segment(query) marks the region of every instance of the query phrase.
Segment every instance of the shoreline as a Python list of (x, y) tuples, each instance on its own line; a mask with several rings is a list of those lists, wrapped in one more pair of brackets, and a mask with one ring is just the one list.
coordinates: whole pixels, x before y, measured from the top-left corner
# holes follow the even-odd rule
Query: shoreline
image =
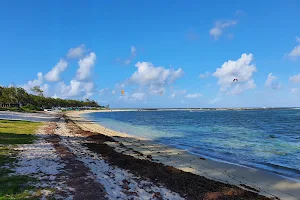
[[(124, 137), (128, 137), (135, 138), (141, 140), (148, 140), (153, 142), (154, 143), (173, 148), (185, 151), (193, 155), (203, 157), (210, 160), (236, 166), (245, 168), (253, 170), (259, 170), (274, 174), (276, 175), (295, 182), (300, 183), (300, 179), (295, 178), (279, 172), (274, 170), (261, 167), (256, 166), (256, 163), (253, 163), (253, 165), (249, 164), (250, 165), (244, 164), (243, 164), (228, 160), (220, 158), (216, 158), (211, 156), (207, 154), (196, 153), (180, 147), (176, 145), (168, 144), (159, 141), (155, 141), (151, 139), (139, 136), (133, 135), (119, 131), (111, 129), (112, 128), (105, 127), (97, 123), (95, 123), (105, 128), (122, 134), (121, 136)], [(99, 112), (119, 112), (134, 111), (138, 111), (138, 110), (128, 109), (117, 109), (113, 110), (102, 110)], [(83, 119), (82, 115), (94, 112), (98, 112), (99, 111), (90, 111), (86, 110), (84, 111), (80, 111), (81, 113), (80, 115)], [(139, 110), (140, 111), (149, 111), (147, 110)], [(84, 118), (87, 120), (89, 119)]]
[[(84, 130), (96, 132), (112, 137), (123, 144), (130, 149), (129, 151), (124, 148), (110, 144), (118, 152), (138, 158), (142, 158), (134, 152), (139, 152), (147, 156), (151, 156), (153, 162), (161, 163), (167, 165), (172, 166), (178, 169), (198, 175), (203, 176), (209, 179), (237, 186), (243, 189), (253, 188), (258, 191), (260, 191), (259, 194), (270, 197), (278, 197), (281, 199), (296, 200), (300, 195), (300, 183), (284, 176), (263, 170), (228, 162), (217, 161), (210, 158), (206, 159), (198, 156), (189, 152), (158, 143), (148, 139), (136, 137), (131, 135), (111, 130), (93, 122), (81, 117), (80, 115), (98, 111), (72, 111), (65, 113), (68, 117)], [(115, 112), (120, 110), (103, 110), (99, 112)], [(244, 186), (250, 186), (248, 188)]]

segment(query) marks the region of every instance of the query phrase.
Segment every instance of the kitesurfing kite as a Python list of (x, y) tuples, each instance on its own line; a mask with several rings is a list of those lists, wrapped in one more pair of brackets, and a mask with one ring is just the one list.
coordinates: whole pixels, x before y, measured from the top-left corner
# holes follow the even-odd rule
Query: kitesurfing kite
[(121, 94), (124, 95), (124, 90), (121, 90)]
[(232, 80), (234, 81), (232, 82), (235, 82), (239, 80), (236, 78)]

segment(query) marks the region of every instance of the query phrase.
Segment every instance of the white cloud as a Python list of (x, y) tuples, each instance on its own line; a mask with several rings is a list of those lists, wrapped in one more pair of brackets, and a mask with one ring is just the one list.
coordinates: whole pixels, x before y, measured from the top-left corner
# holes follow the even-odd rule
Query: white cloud
[(174, 91), (171, 95), (170, 98), (174, 98), (175, 96), (184, 95), (187, 91), (187, 89), (183, 90)]
[(295, 58), (300, 56), (300, 45), (299, 45), (295, 47), (291, 52), (286, 55), (291, 58)]
[(92, 93), (92, 92), (94, 88), (94, 83), (92, 82), (87, 82), (85, 83), (84, 84), (84, 90), (88, 93)]
[(216, 22), (214, 27), (209, 31), (211, 32), (209, 32), (212, 37), (216, 40), (221, 36), (225, 28), (236, 25), (237, 23), (237, 21), (233, 20), (228, 20), (222, 21), (224, 20), (220, 20)]
[(199, 78), (203, 79), (208, 77), (212, 74), (211, 73), (207, 71), (208, 72), (203, 73), (205, 74), (201, 74), (200, 73)]
[(265, 86), (269, 86), (267, 87), (271, 86), (272, 82), (278, 78), (274, 76), (273, 77), (272, 73), (269, 73), (267, 79), (265, 83)]
[(44, 84), (40, 86), (40, 88), (43, 92), (44, 97), (45, 96), (49, 96), (49, 93), (50, 85), (46, 84)]
[(70, 85), (66, 85), (64, 82), (60, 82), (58, 85), (59, 89), (59, 95), (57, 95), (65, 98), (66, 97), (81, 97), (84, 99), (88, 98), (93, 95), (94, 87), (94, 83), (92, 82), (82, 82), (75, 80), (71, 80), (70, 83)]
[(92, 93), (86, 93), (82, 98), (83, 100), (88, 99), (94, 94)]
[[(214, 72), (213, 75), (214, 76), (218, 78), (218, 84), (221, 86), (220, 91), (224, 92), (228, 94), (237, 94), (241, 93), (245, 90), (255, 88), (256, 86), (252, 78), (253, 73), (256, 72), (256, 66), (250, 63), (253, 61), (253, 55), (251, 54), (242, 54), (240, 58), (238, 60), (234, 61), (230, 60), (226, 62), (222, 63), (224, 64)], [(233, 83), (233, 79), (238, 79), (238, 81)]]
[(195, 93), (191, 94), (188, 94), (184, 97), (189, 98), (197, 98), (202, 96), (202, 94), (200, 93)]
[(115, 95), (116, 91), (114, 90), (112, 90), (112, 95)]
[(300, 42), (300, 37), (296, 36), (296, 40), (299, 44)]
[(96, 59), (96, 54), (93, 52), (91, 52), (91, 53), (82, 59), (80, 59), (78, 63), (79, 65), (79, 69), (77, 71), (77, 77), (76, 75), (77, 80), (82, 81), (88, 80), (90, 78), (91, 74), (91, 70), (95, 63)]
[(252, 79), (243, 84), (236, 84), (236, 86), (231, 89), (233, 90), (227, 91), (227, 94), (232, 95), (240, 94), (244, 92), (246, 90), (255, 88), (256, 86), (253, 80)]
[(158, 94), (162, 94), (160, 93), (164, 94), (166, 90), (167, 89), (163, 86), (155, 85), (150, 85), (148, 89), (149, 94), (155, 95)]
[(70, 83), (70, 85), (65, 85), (64, 81), (59, 83), (60, 88), (60, 92), (63, 97), (76, 97), (80, 96), (81, 92), (80, 85), (81, 87), (81, 83), (79, 81), (75, 80), (71, 80)]
[(133, 74), (129, 80), (130, 82), (135, 83), (141, 85), (162, 85), (169, 84), (173, 83), (176, 79), (180, 78), (183, 74), (183, 71), (180, 67), (179, 69), (175, 71), (174, 69), (166, 69), (163, 67), (155, 67), (152, 63), (146, 62), (138, 62), (135, 66), (139, 69)]
[(277, 77), (273, 76), (272, 73), (269, 73), (266, 81), (265, 84), (266, 87), (271, 87), (273, 89), (278, 89), (282, 88), (282, 85), (280, 83), (276, 82), (273, 81), (277, 80)]
[(60, 74), (64, 71), (65, 71), (68, 65), (67, 61), (63, 60), (65, 59), (60, 59), (60, 61), (46, 74), (44, 78), (48, 81), (52, 82), (56, 82), (60, 80)]
[(56, 93), (51, 97), (55, 99), (59, 98), (59, 95), (58, 97)]
[(49, 94), (50, 85), (46, 84), (42, 84), (44, 83), (43, 76), (43, 75), (40, 71), (37, 75), (37, 79), (31, 80), (33, 81), (28, 81), (28, 83), (23, 85), (23, 86), (20, 87), (24, 88), (27, 92), (32, 93), (31, 88), (35, 87), (36, 86), (40, 86), (40, 88), (43, 92), (44, 97), (45, 96), (48, 96)]
[(299, 85), (300, 81), (300, 73), (297, 75), (291, 76), (289, 79), (290, 81), (294, 83), (298, 83)]
[(220, 97), (215, 97), (214, 99), (209, 102), (209, 104), (214, 104), (222, 100), (221, 99)]
[(85, 45), (83, 44), (79, 46), (78, 47), (69, 49), (68, 54), (67, 52), (67, 57), (70, 58), (81, 58), (84, 54), (86, 52)]
[(40, 86), (43, 82), (43, 75), (40, 71), (37, 75), (37, 79), (30, 81), (28, 81), (28, 83), (22, 86), (25, 90), (30, 91), (31, 89), (32, 88), (36, 86)]

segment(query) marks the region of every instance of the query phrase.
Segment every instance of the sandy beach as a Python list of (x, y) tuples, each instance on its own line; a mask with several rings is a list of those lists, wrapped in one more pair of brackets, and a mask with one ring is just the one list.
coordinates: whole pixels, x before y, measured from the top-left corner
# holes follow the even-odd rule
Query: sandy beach
[[(140, 138), (134, 137), (126, 133), (122, 133), (111, 130), (93, 122), (83, 118), (79, 115), (95, 111), (72, 111), (65, 114), (81, 128), (86, 131), (97, 132), (111, 137), (120, 143), (110, 142), (105, 142), (110, 146), (114, 148), (116, 152), (121, 152), (126, 155), (130, 155), (136, 158), (143, 159), (150, 159), (152, 162), (161, 163), (168, 166), (172, 166), (185, 172), (189, 172), (212, 180), (237, 186), (246, 190), (259, 193), (264, 196), (289, 200), (300, 200), (300, 183), (296, 181), (266, 171), (225, 163), (199, 157), (200, 156), (189, 154), (188, 152), (160, 144), (158, 144), (144, 138)], [(110, 111), (99, 111), (102, 112), (113, 112), (109, 110)]]
[[(155, 199), (198, 199), (209, 200), (226, 199), (265, 200), (270, 199), (299, 200), (300, 194), (300, 183), (269, 172), (211, 160), (191, 154), (183, 150), (156, 143), (148, 139), (135, 137), (128, 134), (114, 131), (81, 117), (82, 114), (100, 111), (71, 111), (66, 113), (58, 112), (48, 112), (31, 114), (25, 113), (2, 112), (0, 118), (19, 120), (42, 121), (43, 126), (38, 130), (36, 135), (37, 139), (31, 144), (23, 144), (14, 148), (18, 152), (16, 165), (14, 169), (16, 175), (25, 175), (39, 180), (34, 185), (40, 192), (29, 191), (30, 197), (41, 195), (45, 199), (51, 198), (60, 199)], [(99, 112), (113, 112), (118, 110), (103, 110)]]

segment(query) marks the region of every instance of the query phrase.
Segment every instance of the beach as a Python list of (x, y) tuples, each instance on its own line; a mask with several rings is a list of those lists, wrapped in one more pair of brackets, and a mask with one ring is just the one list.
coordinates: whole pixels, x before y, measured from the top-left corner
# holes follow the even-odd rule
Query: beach
[(264, 200), (269, 199), (298, 200), (300, 196), (300, 183), (280, 176), (276, 174), (265, 171), (212, 160), (194, 155), (182, 150), (158, 143), (148, 139), (111, 130), (81, 116), (86, 113), (97, 112), (115, 112), (119, 110), (103, 110), (97, 111), (44, 112), (32, 114), (26, 114), (10, 112), (0, 112), (0, 118), (11, 119), (20, 119), (30, 121), (40, 121), (44, 125), (37, 130), (36, 139), (32, 144), (23, 144), (13, 148), (18, 152), (15, 168), (10, 168), (15, 171), (14, 175), (25, 176), (39, 180), (31, 186), (35, 188), (28, 192), (29, 197), (64, 199), (168, 199), (203, 199), (207, 200), (226, 199), (259, 199)]
[(150, 140), (143, 138), (138, 138), (128, 134), (115, 131), (108, 129), (88, 120), (85, 119), (79, 116), (90, 111), (83, 111), (81, 112), (71, 112), (67, 113), (68, 117), (84, 130), (96, 132), (112, 137), (117, 141), (124, 144), (120, 146), (115, 143), (108, 143), (108, 145), (113, 146), (115, 150), (124, 154), (133, 156), (140, 159), (146, 159), (151, 156), (151, 161), (171, 166), (186, 172), (190, 172), (207, 178), (236, 186), (253, 191), (259, 191), (259, 194), (270, 197), (274, 197), (275, 196), (281, 199), (299, 199), (300, 195), (300, 183), (296, 181), (265, 171), (231, 164), (207, 159), (194, 155), (190, 154), (183, 150), (181, 150), (160, 144), (154, 143)]

